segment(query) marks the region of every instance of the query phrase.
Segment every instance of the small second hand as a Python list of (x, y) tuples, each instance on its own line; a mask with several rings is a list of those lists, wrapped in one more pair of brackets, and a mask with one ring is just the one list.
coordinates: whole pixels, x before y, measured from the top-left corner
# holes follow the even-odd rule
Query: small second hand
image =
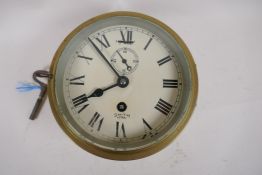
[(123, 56), (117, 51), (118, 54), (122, 60), (122, 64), (123, 63), (127, 66), (127, 70), (130, 71), (132, 67), (127, 64), (127, 60), (123, 58)]

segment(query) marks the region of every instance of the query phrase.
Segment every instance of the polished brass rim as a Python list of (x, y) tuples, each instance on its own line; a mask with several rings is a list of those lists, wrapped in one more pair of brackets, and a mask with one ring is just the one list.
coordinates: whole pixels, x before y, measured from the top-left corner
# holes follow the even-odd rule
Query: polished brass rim
[[(55, 54), (51, 64), (50, 71), (53, 78), (49, 80), (48, 85), (48, 95), (50, 103), (54, 116), (56, 120), (60, 126), (69, 137), (77, 144), (85, 150), (98, 156), (109, 159), (118, 160), (129, 160), (142, 158), (150, 155), (155, 153), (159, 151), (168, 145), (183, 129), (190, 118), (196, 103), (198, 91), (198, 80), (196, 68), (193, 58), (189, 50), (181, 38), (170, 28), (166, 25), (160, 21), (152, 17), (139, 13), (134, 12), (118, 11), (104, 14), (97, 16), (85, 22), (80, 25), (67, 36), (61, 44)], [(64, 118), (62, 113), (59, 109), (58, 103), (56, 99), (55, 84), (55, 77), (58, 62), (61, 55), (65, 47), (72, 38), (79, 32), (84, 28), (90, 25), (99, 20), (115, 16), (128, 16), (141, 18), (149, 21), (159, 26), (173, 36), (179, 45), (182, 49), (186, 57), (190, 70), (190, 74), (192, 83), (192, 87), (188, 102), (188, 106), (187, 110), (182, 118), (177, 125), (176, 130), (159, 143), (150, 146), (142, 149), (129, 151), (113, 151), (104, 149), (93, 145), (87, 142), (76, 135), (71, 130), (67, 125)]]

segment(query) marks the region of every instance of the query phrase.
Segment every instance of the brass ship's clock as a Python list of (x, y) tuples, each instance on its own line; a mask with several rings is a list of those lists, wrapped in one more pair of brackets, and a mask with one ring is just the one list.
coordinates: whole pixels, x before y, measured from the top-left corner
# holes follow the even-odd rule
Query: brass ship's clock
[(48, 95), (53, 113), (58, 123), (65, 132), (74, 142), (87, 151), (101, 157), (118, 160), (128, 160), (141, 158), (152, 154), (160, 150), (169, 144), (183, 128), (189, 119), (196, 103), (198, 83), (195, 63), (187, 47), (178, 35), (170, 28), (159, 20), (143, 14), (131, 12), (113, 12), (94, 17), (80, 25), (67, 36), (58, 49), (51, 64), (47, 89)]

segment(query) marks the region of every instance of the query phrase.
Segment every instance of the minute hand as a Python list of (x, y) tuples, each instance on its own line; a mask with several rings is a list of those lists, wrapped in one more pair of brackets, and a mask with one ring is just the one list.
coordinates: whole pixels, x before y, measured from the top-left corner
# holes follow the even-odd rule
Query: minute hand
[(120, 76), (118, 73), (113, 67), (104, 55), (100, 50), (88, 36), (88, 39), (93, 46), (99, 54), (110, 67), (114, 72), (117, 76), (117, 77), (121, 77)]

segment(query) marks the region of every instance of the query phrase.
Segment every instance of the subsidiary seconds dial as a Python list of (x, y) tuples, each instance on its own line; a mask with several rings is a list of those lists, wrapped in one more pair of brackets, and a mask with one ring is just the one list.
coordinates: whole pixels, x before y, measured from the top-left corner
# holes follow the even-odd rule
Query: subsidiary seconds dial
[(111, 62), (115, 69), (121, 74), (126, 75), (131, 73), (135, 71), (138, 65), (139, 61), (138, 56), (135, 51), (129, 48), (125, 47), (121, 48), (120, 48), (117, 50), (115, 52), (112, 56), (111, 58)]
[[(98, 17), (96, 21), (90, 21), (85, 23), (71, 35), (59, 54), (55, 69), (56, 79), (55, 93), (56, 99), (62, 113), (56, 119), (73, 140), (83, 148), (99, 156), (114, 159), (132, 159), (151, 154), (163, 147), (162, 143), (167, 143), (169, 139), (174, 137), (177, 128), (185, 115), (191, 104), (192, 86), (192, 74), (189, 60), (184, 54), (173, 35), (167, 32), (169, 28), (164, 28), (162, 22), (158, 25), (155, 19), (135, 13), (121, 12)], [(150, 147), (152, 151), (145, 151)], [(123, 156), (128, 153), (129, 157)]]

